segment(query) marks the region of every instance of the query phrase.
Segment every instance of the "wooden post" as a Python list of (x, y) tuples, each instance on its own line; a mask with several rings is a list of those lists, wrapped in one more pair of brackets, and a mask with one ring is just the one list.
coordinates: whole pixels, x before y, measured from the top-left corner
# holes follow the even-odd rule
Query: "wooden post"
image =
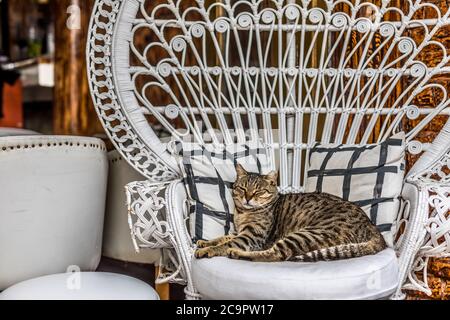
[(53, 6), (55, 14), (55, 89), (54, 112), (54, 134), (91, 135), (104, 132), (98, 119), (90, 97), (87, 77), (85, 52), (88, 28), (91, 13), (95, 0), (53, 0)]
[[(170, 300), (170, 285), (167, 283), (163, 283), (165, 284), (157, 284), (156, 283), (155, 288), (161, 300)], [(160, 274), (160, 273), (164, 272), (164, 269), (163, 268), (159, 266), (155, 266), (155, 282), (156, 280)]]

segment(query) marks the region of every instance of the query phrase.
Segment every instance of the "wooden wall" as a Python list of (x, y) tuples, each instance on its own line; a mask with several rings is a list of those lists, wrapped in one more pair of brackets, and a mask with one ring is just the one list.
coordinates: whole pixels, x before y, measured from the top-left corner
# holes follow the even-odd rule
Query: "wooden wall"
[[(418, 134), (417, 140), (425, 143), (428, 142), (432, 142), (445, 124), (449, 116), (438, 116)], [(442, 93), (438, 90), (428, 90), (416, 98), (413, 103), (421, 108), (435, 108), (442, 100)], [(428, 66), (432, 66), (441, 61), (442, 57), (436, 47), (428, 46), (422, 53), (419, 58), (422, 61)], [(447, 54), (450, 54), (450, 26), (446, 26), (440, 30), (440, 31), (433, 40), (435, 40), (445, 45), (447, 49)], [(448, 74), (446, 75), (441, 75), (434, 78), (434, 82), (439, 84), (446, 88), (448, 94), (450, 94), (450, 78)], [(450, 7), (450, 0), (427, 0), (428, 3), (434, 4), (440, 8), (442, 13), (446, 12)], [(423, 31), (418, 28), (410, 31), (410, 36), (414, 39), (422, 39), (423, 35)], [(405, 121), (405, 129), (409, 130), (424, 117), (421, 117), (415, 121), (409, 120)], [(417, 159), (420, 155), (418, 156), (409, 156), (408, 161), (410, 167)], [(429, 12), (425, 12), (422, 16), (416, 18), (434, 18), (429, 16)]]

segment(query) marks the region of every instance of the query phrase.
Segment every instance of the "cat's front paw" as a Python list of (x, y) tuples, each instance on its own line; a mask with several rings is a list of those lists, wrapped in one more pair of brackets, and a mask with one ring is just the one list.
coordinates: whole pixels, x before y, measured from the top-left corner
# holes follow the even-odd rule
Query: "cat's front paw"
[(212, 251), (208, 248), (204, 248), (196, 250), (194, 254), (195, 258), (199, 259), (206, 258), (210, 258), (214, 256)]
[(204, 248), (208, 247), (208, 241), (202, 240), (198, 240), (196, 243), (197, 248)]
[(233, 259), (240, 259), (241, 255), (241, 250), (235, 248), (231, 248), (227, 250), (227, 254), (228, 258)]

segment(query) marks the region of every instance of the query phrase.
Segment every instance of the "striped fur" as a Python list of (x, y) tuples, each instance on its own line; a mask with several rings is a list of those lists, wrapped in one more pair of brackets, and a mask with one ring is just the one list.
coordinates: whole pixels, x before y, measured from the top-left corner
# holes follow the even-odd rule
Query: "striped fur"
[(326, 193), (312, 193), (280, 195), (277, 191), (277, 173), (273, 172), (267, 175), (259, 175), (246, 172), (242, 166), (237, 165), (237, 179), (233, 188), (233, 196), (236, 207), (234, 218), (236, 233), (210, 241), (201, 241), (197, 243), (198, 248), (194, 255), (198, 258), (202, 258), (218, 256), (226, 256), (236, 259), (267, 262), (292, 260), (293, 261), (325, 261), (350, 258), (374, 254), (387, 247), (383, 237), (361, 208), (352, 203)]

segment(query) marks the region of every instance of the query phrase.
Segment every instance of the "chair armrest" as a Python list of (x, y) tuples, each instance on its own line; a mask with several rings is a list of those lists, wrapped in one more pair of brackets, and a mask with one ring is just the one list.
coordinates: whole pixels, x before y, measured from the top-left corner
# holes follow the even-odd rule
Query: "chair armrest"
[[(177, 269), (174, 275), (179, 272), (186, 285), (185, 290), (186, 298), (190, 300), (198, 300), (200, 297), (193, 283), (192, 274), (192, 267), (191, 263), (195, 248), (195, 246), (190, 235), (187, 227), (188, 211), (186, 189), (182, 182), (176, 182), (178, 183), (173, 183), (166, 189), (167, 211), (167, 220), (171, 228), (173, 242), (176, 255), (176, 259), (171, 259)], [(172, 281), (169, 277), (167, 281)]]
[(141, 181), (129, 183), (125, 188), (128, 211), (128, 221), (131, 231), (132, 240), (136, 251), (139, 252), (140, 248), (161, 249), (173, 247), (173, 243), (169, 225), (167, 221), (167, 208), (166, 191), (171, 184), (177, 184), (181, 180), (173, 180), (175, 181), (161, 182)]
[(171, 227), (175, 242), (177, 248), (181, 249), (189, 255), (189, 260), (192, 257), (195, 247), (187, 226), (187, 221), (189, 217), (186, 188), (181, 180), (170, 184), (166, 191), (167, 215), (167, 219)]
[[(400, 280), (399, 288), (397, 292), (398, 298), (401, 294), (401, 289), (418, 290), (430, 295), (431, 291), (428, 285), (427, 278), (427, 270), (429, 257), (437, 257), (450, 256), (450, 182), (445, 180), (438, 181), (425, 177), (419, 179), (406, 182), (402, 194), (405, 201), (408, 205), (400, 216), (398, 222), (398, 226), (404, 226), (404, 231), (397, 243), (397, 248), (399, 256)], [(419, 280), (419, 274), (424, 277)]]
[(444, 181), (450, 182), (450, 175), (448, 170), (444, 170), (445, 167), (450, 168), (450, 118), (443, 128), (425, 152), (415, 163), (413, 167), (409, 171), (407, 177), (408, 181), (425, 178), (427, 181), (437, 177), (441, 182)]
[(127, 196), (129, 222), (133, 243), (137, 252), (142, 248), (162, 249), (162, 258), (160, 264), (167, 272), (159, 276), (156, 282), (161, 283), (169, 282), (187, 284), (185, 292), (188, 299), (198, 299), (199, 295), (194, 288), (191, 276), (191, 261), (195, 247), (188, 232), (186, 221), (188, 217), (187, 195), (183, 182), (179, 179), (173, 181), (157, 183), (147, 181), (130, 183), (125, 187)]

